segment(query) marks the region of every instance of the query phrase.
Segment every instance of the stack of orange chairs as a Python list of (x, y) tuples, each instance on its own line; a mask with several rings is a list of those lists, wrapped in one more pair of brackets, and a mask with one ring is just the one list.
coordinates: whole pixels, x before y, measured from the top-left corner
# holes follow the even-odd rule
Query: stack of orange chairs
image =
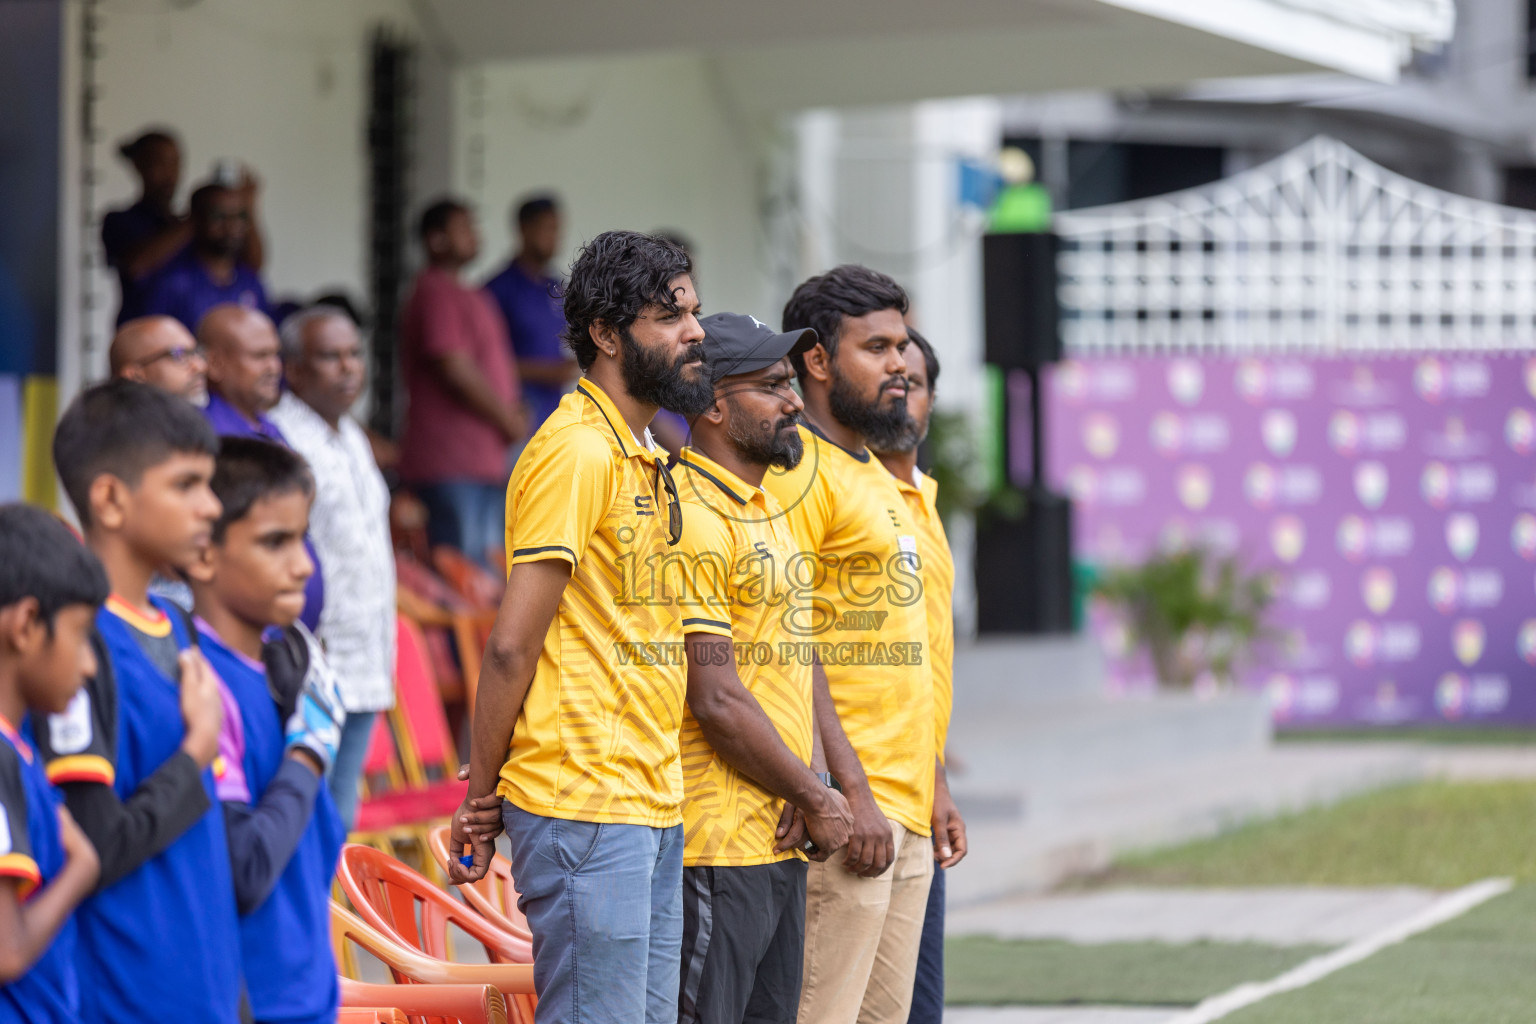
[(448, 820), (467, 794), (467, 783), (458, 780), (459, 759), (421, 629), (409, 617), (397, 616), (397, 690), (395, 707), (379, 721), (364, 766), (366, 793), (359, 806), (353, 837), (385, 851), (396, 852), (399, 843), (413, 846), (424, 869), (436, 870), (425, 851), (428, 826)]
[[(480, 913), (478, 903), (461, 903), (408, 866), (371, 847), (351, 843), (343, 849), (336, 881), (354, 911), (333, 902), (333, 931), (343, 972), (344, 1001), (349, 1006), (398, 1007), (408, 1014), (413, 1012), (397, 994), (465, 989), (455, 997), (467, 1001), (474, 987), (488, 986), (503, 1000), (505, 1019), (516, 1024), (533, 1024), (535, 1008), (531, 940), (525, 926), (508, 926), (505, 915)], [(363, 990), (345, 974), (356, 973), (349, 943), (360, 947), (385, 964), (396, 984)], [(449, 929), (456, 929), (478, 944), (487, 963), (454, 962)], [(444, 836), (434, 835), (433, 847), (445, 867), (448, 854)], [(493, 859), (495, 878), (511, 880), (501, 857)], [(465, 898), (478, 890), (464, 889)]]
[[(336, 958), (343, 972), (340, 978), (342, 1008), (338, 1022), (384, 1021), (413, 1024), (533, 1024), (532, 1013), (524, 1013), (522, 1002), (510, 1005), (504, 990), (521, 989), (522, 976), (486, 979), (482, 973), (457, 971), (459, 965), (445, 964), (415, 952), (366, 923), (334, 900), (332, 904), (332, 935)], [(394, 979), (395, 984), (369, 984), (348, 976), (356, 973), (354, 946), (384, 963)], [(527, 968), (529, 994), (532, 990), (531, 966)], [(532, 998), (519, 990), (516, 999)]]

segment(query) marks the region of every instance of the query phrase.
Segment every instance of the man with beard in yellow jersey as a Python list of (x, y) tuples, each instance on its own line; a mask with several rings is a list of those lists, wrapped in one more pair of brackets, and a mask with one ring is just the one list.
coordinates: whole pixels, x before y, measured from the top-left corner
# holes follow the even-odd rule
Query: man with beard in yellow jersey
[(824, 857), (847, 842), (853, 814), (823, 771), (814, 719), (810, 662), (778, 655), (796, 639), (786, 625), (806, 596), (793, 594), (786, 572), (796, 549), (779, 505), (760, 485), (770, 466), (791, 470), (804, 454), (796, 423), (803, 406), (795, 391), (789, 354), (815, 344), (814, 330), (778, 334), (753, 317), (722, 312), (703, 318), (705, 362), (716, 392), (713, 404), (690, 422), (693, 445), (682, 450), (675, 472), (684, 508), (684, 536), (678, 548), (685, 574), (679, 589), (688, 657), (688, 710), (682, 733), (685, 835), (680, 1024), (794, 1024), (800, 997), (805, 903), (805, 831)]
[(804, 974), (799, 1024), (903, 1024), (908, 1014), (921, 929), (933, 865), (929, 840), (934, 781), (935, 718), (916, 530), (896, 482), (866, 447), (868, 439), (893, 436), (907, 424), (905, 357), (907, 295), (889, 276), (848, 264), (800, 284), (784, 309), (783, 330), (815, 329), (819, 344), (793, 358), (805, 404), (804, 457), (794, 471), (769, 473), (764, 486), (784, 507), (800, 550), (794, 585), (814, 588), (812, 613), (798, 619), (796, 656), (813, 657), (818, 723), (829, 769), (842, 785), (856, 819), (848, 847), (808, 870)]
[(940, 364), (931, 346), (917, 330), (909, 328), (910, 343), (906, 351), (908, 424), (895, 438), (870, 440), (876, 455), (897, 482), (917, 529), (929, 642), (929, 661), (934, 683), (936, 775), (932, 822), (935, 869), (925, 913), (909, 1024), (942, 1024), (944, 1002), (943, 948), (946, 870), (962, 860), (968, 849), (964, 822), (949, 793), (945, 765), (945, 747), (953, 700), (954, 623), (952, 602), (955, 574), (953, 558), (936, 503), (938, 482), (917, 468), (918, 448), (928, 434)]
[(564, 299), (568, 341), (584, 376), (528, 442), (513, 471), (507, 490), (508, 588), (485, 652), (473, 726), (468, 796), (452, 822), (455, 849), (472, 848), (449, 872), (458, 884), (484, 877), (497, 829), (476, 827), (478, 799), (500, 795), (519, 901), (532, 933), (538, 1024), (573, 1021), (613, 1024), (671, 1024), (677, 1016), (683, 850), (679, 735), (686, 686), (682, 658), (632, 658), (636, 645), (681, 648), (684, 634), (678, 605), (654, 599), (653, 574), (682, 536), (682, 516), (674, 484), (646, 426), (661, 406), (695, 415), (714, 400), (703, 366), (699, 308), (687, 255), (672, 243), (631, 231), (601, 233), (582, 250), (572, 268)]

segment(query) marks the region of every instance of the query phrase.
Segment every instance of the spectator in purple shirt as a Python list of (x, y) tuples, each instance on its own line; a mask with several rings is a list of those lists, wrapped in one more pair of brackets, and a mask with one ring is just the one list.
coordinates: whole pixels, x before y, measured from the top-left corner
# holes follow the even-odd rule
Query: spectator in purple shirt
[[(238, 305), (224, 304), (213, 307), (201, 319), (196, 339), (206, 354), (209, 399), (203, 413), (220, 436), (256, 437), (292, 448), (285, 435), (265, 414), (279, 402), (282, 370), (280, 342), (275, 327), (265, 313)], [(312, 631), (318, 628), (324, 601), (323, 567), (308, 536), (304, 542), (316, 569), (305, 587), (306, 603), (301, 619)]]
[(547, 194), (528, 198), (517, 208), (516, 225), (520, 238), (519, 250), (506, 267), (484, 285), (498, 306), (506, 322), (529, 415), (528, 433), (535, 432), (580, 375), (579, 365), (560, 339), (565, 326), (560, 279), (549, 270), (560, 248), (562, 220), (558, 199)]
[(287, 445), (286, 439), (266, 415), (280, 397), (282, 368), (278, 333), (264, 312), (232, 304), (215, 305), (203, 317), (197, 332), (197, 340), (206, 355), (209, 396), (205, 415), (220, 435), (253, 436)]
[(245, 189), (209, 183), (196, 190), (191, 197), (192, 242), (157, 274), (148, 285), (142, 313), (172, 316), (195, 333), (204, 314), (218, 305), (232, 304), (268, 313), (269, 307), (264, 288), (254, 268), (242, 261), (251, 230), (250, 197)]

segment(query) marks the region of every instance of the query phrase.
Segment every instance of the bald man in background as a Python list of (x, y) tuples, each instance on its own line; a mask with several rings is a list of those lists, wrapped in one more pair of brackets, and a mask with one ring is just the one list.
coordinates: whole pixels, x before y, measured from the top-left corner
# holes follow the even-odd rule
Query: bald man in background
[[(219, 436), (254, 437), (294, 449), (283, 432), (266, 414), (277, 405), (281, 394), (282, 372), (280, 339), (272, 320), (262, 311), (235, 304), (221, 304), (210, 309), (198, 322), (197, 339), (206, 356), (209, 397), (203, 413)], [(306, 535), (305, 546), (316, 568), (305, 587), (306, 603), (300, 620), (313, 631), (318, 631), (324, 600), (324, 567), (310, 538)]]
[(109, 351), (109, 369), (112, 377), (133, 380), (186, 399), (199, 407), (207, 403), (207, 363), (193, 336), (179, 321), (167, 316), (147, 316), (126, 321), (113, 337)]
[(231, 303), (213, 307), (198, 324), (197, 338), (206, 356), (209, 397), (205, 414), (219, 435), (256, 437), (291, 447), (279, 428), (265, 414), (277, 404), (280, 396), (282, 370), (280, 341), (273, 321), (260, 311)]

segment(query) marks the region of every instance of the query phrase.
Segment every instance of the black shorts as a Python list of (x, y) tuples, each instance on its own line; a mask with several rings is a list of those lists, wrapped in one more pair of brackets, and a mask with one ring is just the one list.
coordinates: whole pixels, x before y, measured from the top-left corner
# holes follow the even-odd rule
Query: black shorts
[(797, 859), (763, 865), (685, 868), (683, 880), (683, 931), (680, 978), (679, 1024), (795, 1024), (800, 996), (805, 922), (807, 864)]

